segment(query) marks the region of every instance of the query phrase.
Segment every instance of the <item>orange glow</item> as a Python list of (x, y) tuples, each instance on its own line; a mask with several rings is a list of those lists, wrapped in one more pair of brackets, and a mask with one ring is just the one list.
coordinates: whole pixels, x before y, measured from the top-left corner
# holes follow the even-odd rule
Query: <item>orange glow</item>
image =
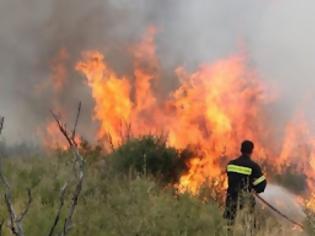
[(36, 84), (35, 89), (36, 93), (40, 94), (48, 91), (51, 87), (55, 95), (58, 95), (63, 89), (64, 88), (67, 81), (68, 72), (67, 67), (67, 63), (69, 59), (69, 55), (67, 50), (63, 48), (58, 51), (58, 52), (55, 57), (51, 60), (50, 64), (51, 74), (49, 77), (49, 80), (44, 80), (40, 82), (42, 83)]
[(62, 135), (59, 130), (57, 125), (55, 121), (53, 121), (47, 123), (45, 128), (43, 131), (41, 136), (43, 137), (43, 144), (45, 148), (52, 149), (58, 149), (67, 150), (68, 146)]
[[(48, 149), (51, 150), (57, 149), (66, 150), (69, 148), (69, 145), (65, 138), (61, 133), (57, 124), (55, 121), (51, 121), (46, 124), (45, 125), (44, 129), (40, 129), (39, 132), (40, 136), (43, 137), (43, 146)], [(75, 140), (76, 143), (79, 147), (81, 143), (81, 137), (77, 135), (76, 134)]]
[(64, 87), (66, 80), (68, 72), (67, 73), (66, 63), (69, 58), (69, 55), (66, 49), (62, 48), (58, 53), (51, 63), (52, 71), (52, 76), (49, 78), (51, 79), (54, 90), (58, 92), (59, 91)]
[[(244, 137), (252, 139), (256, 142), (257, 153), (261, 158), (265, 158), (267, 151), (262, 144), (266, 137), (268, 129), (264, 120), (264, 105), (269, 102), (264, 96), (264, 87), (255, 72), (246, 67), (246, 58), (241, 55), (235, 55), (212, 64), (201, 65), (196, 72), (190, 74), (183, 68), (177, 68), (176, 73), (179, 80), (179, 86), (162, 101), (158, 100), (153, 86), (159, 82), (159, 62), (156, 56), (156, 50), (154, 41), (155, 29), (150, 28), (139, 44), (133, 47), (131, 51), (134, 58), (134, 85), (132, 79), (125, 77), (121, 78), (111, 70), (103, 55), (99, 52), (83, 52), (83, 59), (77, 64), (76, 69), (83, 73), (90, 88), (95, 102), (94, 117), (100, 124), (98, 135), (99, 139), (105, 139), (109, 134), (115, 146), (122, 142), (126, 124), (130, 124), (134, 136), (142, 135), (148, 132), (160, 133), (164, 131), (168, 133), (168, 144), (183, 150), (189, 145), (198, 151), (196, 157), (188, 162), (189, 172), (182, 177), (179, 185), (181, 189), (189, 189), (196, 193), (203, 182), (222, 175), (222, 164), (220, 159), (225, 156), (238, 156), (239, 144)], [(131, 91), (135, 91), (135, 96), (132, 100)]]
[(154, 27), (150, 27), (140, 44), (132, 48), (132, 52), (134, 59), (134, 72), (136, 92), (135, 100), (136, 106), (137, 111), (139, 112), (147, 110), (153, 107), (156, 103), (156, 99), (153, 93), (152, 88), (152, 81), (159, 79), (157, 74), (159, 66), (158, 60), (156, 56), (156, 50), (154, 42), (154, 38), (156, 33), (156, 29)]
[[(59, 99), (59, 95), (63, 92), (67, 81), (68, 74), (67, 63), (70, 57), (66, 49), (62, 48), (58, 52), (54, 57), (50, 63), (51, 71), (51, 75), (49, 76), (49, 80), (45, 80), (38, 84), (36, 88), (36, 92), (40, 94), (49, 92), (51, 87), (54, 95), (51, 101), (50, 108), (57, 112), (63, 116), (66, 114), (63, 108), (62, 103)], [(67, 142), (61, 134), (57, 126), (54, 121), (48, 121), (44, 126), (41, 130), (40, 128), (38, 132), (42, 140), (43, 145), (47, 148), (52, 149), (60, 148), (65, 150), (68, 146)]]
[(103, 55), (98, 52), (89, 52), (83, 53), (84, 61), (77, 64), (76, 68), (86, 75), (88, 85), (92, 88), (92, 95), (95, 101), (94, 118), (100, 122), (98, 137), (100, 139), (108, 138), (109, 134), (114, 144), (118, 144), (121, 140), (120, 139), (123, 127), (130, 119), (132, 110), (132, 103), (130, 99), (131, 86), (129, 81), (125, 78), (120, 78), (105, 64)]
[(305, 118), (301, 115), (289, 122), (284, 133), (283, 140), (279, 139), (275, 132), (275, 126), (268, 116), (267, 108), (273, 101), (272, 93), (259, 77), (255, 70), (249, 67), (246, 56), (242, 54), (236, 54), (209, 64), (200, 65), (193, 73), (179, 66), (174, 73), (178, 79), (178, 85), (168, 94), (160, 94), (159, 89), (161, 85), (161, 67), (156, 53), (155, 38), (157, 30), (151, 26), (138, 44), (131, 47), (129, 51), (133, 59), (133, 75), (120, 76), (110, 66), (104, 55), (98, 51), (91, 51), (83, 52), (81, 60), (77, 63), (75, 69), (83, 75), (85, 82), (89, 87), (94, 101), (94, 107), (93, 118), (99, 126), (97, 137), (107, 148), (109, 142), (115, 146), (120, 145), (129, 134), (138, 136), (150, 133), (157, 134), (168, 133), (168, 144), (182, 150), (188, 147), (194, 150), (194, 157), (186, 162), (189, 169), (180, 179), (178, 186), (180, 191), (188, 190), (196, 194), (202, 185), (209, 180), (214, 181), (220, 190), (225, 187), (221, 180), (225, 175), (224, 167), (229, 159), (237, 157), (239, 153), (239, 146), (242, 140), (251, 138), (255, 143), (255, 160), (264, 161), (275, 167), (280, 173), (285, 166), (293, 164), (297, 166), (297, 171), (306, 174), (308, 187), (311, 192), (315, 194), (315, 137), (310, 132)]

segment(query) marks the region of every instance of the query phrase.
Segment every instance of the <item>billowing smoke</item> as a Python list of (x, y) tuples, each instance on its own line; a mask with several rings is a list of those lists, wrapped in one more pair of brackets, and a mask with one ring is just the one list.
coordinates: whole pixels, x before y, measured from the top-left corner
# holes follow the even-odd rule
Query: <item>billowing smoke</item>
[[(125, 73), (131, 70), (128, 47), (138, 40), (148, 26), (154, 25), (158, 28), (157, 41), (157, 50), (165, 76), (164, 83), (170, 89), (176, 82), (173, 73), (175, 66), (182, 65), (192, 70), (201, 63), (211, 62), (239, 51), (245, 51), (254, 67), (258, 70), (262, 77), (282, 92), (281, 109), (289, 112), (297, 107), (289, 104), (304, 104), (310, 97), (312, 92), (315, 56), (313, 43), (315, 32), (313, 25), (315, 17), (312, 11), (315, 3), (309, 0), (241, 0), (237, 1), (223, 0), (201, 0), (187, 1), (165, 0), (158, 1), (150, 0), (88, 0), (45, 0), (0, 0), (0, 112), (7, 117), (5, 136), (10, 143), (23, 140), (38, 141), (37, 130), (49, 117), (49, 109), (60, 104), (68, 110), (74, 109), (77, 101), (82, 100), (84, 104), (83, 130), (86, 136), (93, 129), (90, 115), (93, 103), (89, 95), (90, 91), (79, 74), (72, 70), (82, 50), (96, 49), (105, 53), (107, 60), (116, 71)], [(63, 91), (55, 91), (50, 81), (55, 57), (59, 58), (61, 50), (65, 50), (62, 58), (64, 74), (67, 78)], [(58, 97), (57, 102), (52, 98)]]

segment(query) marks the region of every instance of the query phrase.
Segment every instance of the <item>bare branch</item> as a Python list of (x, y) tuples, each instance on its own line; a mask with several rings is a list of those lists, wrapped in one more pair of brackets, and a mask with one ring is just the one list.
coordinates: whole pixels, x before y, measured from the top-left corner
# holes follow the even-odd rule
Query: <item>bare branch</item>
[(29, 210), (33, 200), (32, 198), (32, 194), (31, 189), (27, 189), (28, 201), (25, 207), (25, 208), (22, 213), (21, 213), (19, 217), (17, 217), (16, 221), (18, 222), (22, 222), (24, 218), (27, 214)]
[(11, 192), (7, 190), (5, 194), (5, 200), (9, 214), (10, 222), (9, 227), (12, 233), (17, 236), (23, 236), (24, 234), (23, 228), (21, 224), (24, 218), (27, 214), (30, 208), (32, 202), (32, 198), (31, 191), (30, 189), (27, 190), (28, 194), (28, 201), (26, 206), (24, 210), (19, 217), (16, 214), (13, 205), (12, 197)]
[(63, 134), (67, 141), (70, 147), (75, 146), (77, 146), (75, 139), (76, 131), (80, 116), (81, 112), (81, 108), (82, 104), (83, 103), (79, 102), (77, 113), (75, 121), (73, 130), (71, 136), (70, 135), (68, 131), (67, 132), (66, 124), (62, 124), (59, 117), (55, 114), (52, 110), (50, 111), (57, 124), (60, 131)]
[(67, 131), (65, 124), (64, 125), (62, 124), (61, 123), (57, 115), (51, 110), (52, 111), (50, 111), (57, 124), (60, 131), (64, 136), (66, 139), (70, 147), (72, 147), (74, 145)]
[(74, 192), (72, 196), (72, 203), (69, 210), (68, 214), (65, 220), (63, 232), (61, 235), (63, 236), (67, 235), (67, 233), (71, 230), (72, 226), (72, 220), (76, 207), (78, 203), (79, 196), (81, 192), (83, 183), (83, 179), (84, 175), (82, 174), (80, 174), (80, 177), (77, 184)]
[(66, 182), (62, 188), (61, 188), (59, 201), (60, 201), (59, 207), (53, 224), (50, 230), (49, 235), (49, 236), (53, 236), (53, 234), (57, 225), (58, 225), (60, 218), (61, 214), (64, 204), (65, 196), (68, 186), (68, 185)]
[(77, 183), (74, 191), (72, 197), (72, 202), (66, 218), (65, 221), (63, 231), (60, 235), (62, 236), (66, 236), (71, 229), (73, 225), (72, 223), (72, 219), (75, 211), (82, 188), (84, 177), (84, 160), (82, 156), (80, 154), (77, 148), (73, 148), (72, 151), (75, 157), (76, 162), (79, 166), (78, 167), (78, 172), (80, 172), (76, 175), (77, 177)]
[(12, 233), (17, 236), (23, 235), (23, 232), (20, 232), (19, 228), (16, 224), (16, 215), (13, 206), (11, 193), (10, 192), (6, 192), (5, 195), (5, 200), (9, 214), (10, 220), (10, 226), (9, 226)]
[[(72, 195), (72, 201), (69, 209), (64, 223), (63, 230), (60, 234), (62, 236), (66, 236), (73, 226), (72, 221), (73, 216), (78, 203), (78, 201), (82, 188), (84, 176), (84, 160), (79, 151), (76, 144), (75, 140), (76, 130), (78, 123), (81, 111), (81, 103), (80, 101), (78, 108), (76, 117), (71, 137), (70, 137), (65, 125), (62, 125), (58, 117), (51, 111), (52, 114), (58, 125), (60, 132), (64, 135), (68, 142), (74, 157), (74, 172), (75, 176), (77, 183), (76, 181), (75, 189)], [(59, 221), (60, 217), (61, 211), (64, 205), (64, 190), (60, 191), (63, 193), (60, 200), (60, 205), (53, 225), (50, 232), (49, 236), (53, 236), (52, 235)], [(78, 166), (76, 169), (76, 165)]]
[(72, 133), (71, 140), (72, 138), (72, 142), (73, 140), (75, 145), (76, 144), (75, 139), (76, 131), (80, 116), (82, 103), (81, 102), (80, 100), (78, 107), (77, 113), (74, 126)]
[[(6, 204), (10, 219), (10, 228), (13, 234), (19, 236), (19, 234), (18, 230), (15, 225), (16, 214), (15, 213), (12, 202), (12, 197), (10, 185), (8, 183), (3, 173), (2, 167), (2, 163), (0, 163), (0, 177), (5, 189), (5, 200)], [(4, 126), (4, 117), (1, 117), (0, 120), (0, 135), (2, 131)]]
[[(23, 211), (19, 217), (17, 216), (13, 205), (12, 194), (11, 188), (3, 173), (2, 167), (2, 163), (0, 163), (0, 179), (4, 186), (5, 190), (5, 201), (9, 215), (9, 227), (12, 233), (17, 236), (24, 236), (24, 231), (21, 223), (24, 218), (28, 212), (31, 204), (32, 202), (32, 197), (31, 192), (28, 188), (28, 202), (27, 202), (25, 210)], [(3, 129), (4, 125), (4, 118), (0, 116), (0, 134)], [(1, 157), (0, 160), (1, 162)], [(1, 226), (2, 228), (2, 223)]]

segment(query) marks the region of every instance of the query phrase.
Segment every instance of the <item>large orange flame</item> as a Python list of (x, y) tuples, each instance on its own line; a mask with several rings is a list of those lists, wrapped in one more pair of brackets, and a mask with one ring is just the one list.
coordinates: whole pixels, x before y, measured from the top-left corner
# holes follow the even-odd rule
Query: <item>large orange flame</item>
[(236, 54), (211, 64), (203, 64), (193, 73), (188, 72), (182, 67), (177, 68), (175, 72), (178, 79), (178, 87), (166, 95), (159, 94), (157, 89), (161, 84), (159, 59), (156, 55), (155, 39), (156, 29), (151, 27), (138, 44), (132, 47), (130, 51), (134, 59), (134, 73), (130, 76), (120, 76), (110, 67), (102, 53), (97, 51), (87, 51), (82, 54), (82, 60), (77, 63), (76, 70), (83, 74), (95, 102), (93, 118), (99, 123), (98, 139), (103, 141), (105, 147), (109, 138), (113, 145), (119, 145), (130, 131), (135, 136), (151, 133), (159, 134), (165, 131), (168, 135), (168, 144), (183, 149), (189, 146), (194, 148), (196, 156), (188, 161), (189, 171), (181, 177), (179, 185), (180, 190), (189, 190), (196, 193), (204, 182), (210, 179), (219, 181), (224, 175), (224, 166), (228, 158), (235, 158), (239, 153), (239, 144), (244, 139), (251, 139), (256, 143), (255, 158), (276, 166), (279, 172), (287, 165), (293, 164), (297, 166), (296, 171), (301, 171), (307, 176), (308, 189), (315, 194), (315, 139), (309, 131), (306, 119), (300, 116), (287, 125), (283, 140), (275, 142), (276, 136), (272, 122), (268, 117), (267, 107), (272, 101), (269, 94), (268, 86), (261, 80), (256, 72), (248, 66), (246, 56), (242, 54)]
[[(187, 188), (196, 192), (200, 185), (207, 179), (219, 176), (222, 171), (220, 157), (225, 156), (237, 156), (239, 143), (245, 138), (253, 139), (256, 143), (258, 155), (265, 159), (267, 151), (263, 144), (267, 138), (268, 130), (267, 122), (264, 121), (264, 106), (270, 100), (265, 98), (264, 86), (255, 73), (246, 66), (246, 58), (241, 55), (235, 55), (210, 65), (204, 64), (195, 72), (190, 74), (183, 68), (179, 68), (175, 71), (179, 79), (179, 86), (162, 101), (158, 102), (152, 84), (159, 81), (158, 74), (159, 64), (156, 56), (154, 40), (155, 29), (151, 28), (140, 43), (134, 47), (132, 51), (135, 61), (134, 78), (135, 84), (131, 83), (131, 78), (120, 78), (109, 67), (102, 54), (90, 51), (83, 54), (83, 60), (77, 64), (76, 69), (86, 76), (88, 85), (92, 88), (92, 95), (95, 101), (94, 118), (99, 121), (100, 125), (98, 136), (101, 140), (110, 134), (115, 145), (119, 144), (122, 140), (126, 124), (131, 124), (133, 135), (141, 135), (147, 132), (168, 132), (169, 144), (181, 149), (189, 145), (198, 147), (198, 156), (189, 162), (190, 170), (181, 180), (181, 188)], [(135, 90), (135, 98), (132, 99), (131, 90)]]

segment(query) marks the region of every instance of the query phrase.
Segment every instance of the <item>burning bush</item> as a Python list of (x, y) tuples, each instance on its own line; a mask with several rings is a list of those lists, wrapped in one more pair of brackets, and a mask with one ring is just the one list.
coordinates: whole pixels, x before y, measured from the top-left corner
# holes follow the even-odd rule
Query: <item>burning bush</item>
[[(259, 163), (264, 161), (275, 167), (276, 172), (267, 171), (272, 174), (286, 172), (281, 166), (297, 165), (297, 172), (304, 175), (294, 174), (283, 179), (290, 179), (284, 185), (289, 185), (298, 192), (303, 192), (304, 188), (314, 193), (315, 148), (314, 135), (310, 132), (308, 120), (302, 111), (283, 120), (283, 124), (279, 125), (276, 118), (278, 113), (271, 108), (276, 104), (278, 92), (269, 85), (252, 65), (246, 53), (236, 53), (211, 63), (205, 62), (191, 70), (181, 66), (174, 68), (174, 85), (167, 89), (163, 84), (165, 72), (157, 52), (158, 48), (155, 42), (156, 34), (160, 31), (153, 26), (148, 28), (139, 41), (128, 46), (129, 69), (120, 71), (111, 62), (111, 54), (96, 50), (83, 51), (81, 58), (76, 58), (75, 69), (84, 77), (84, 85), (90, 87), (90, 95), (93, 101), (93, 112), (89, 114), (97, 125), (94, 141), (98, 141), (105, 150), (116, 148), (130, 135), (138, 137), (149, 133), (157, 135), (161, 132), (168, 133), (168, 140), (167, 144), (181, 150), (190, 145), (198, 147), (198, 154), (191, 158), (187, 165), (189, 170), (181, 177), (179, 182), (180, 188), (195, 193), (208, 180), (217, 179), (224, 171), (222, 160), (223, 155), (231, 158), (239, 155), (239, 144), (244, 138), (253, 140), (255, 144), (255, 157)], [(168, 161), (163, 159), (163, 165), (155, 158), (150, 160), (143, 152), (133, 153), (133, 162), (126, 157), (125, 165), (143, 173), (144, 169), (154, 175), (162, 171), (169, 170), (173, 164), (164, 164)], [(45, 131), (49, 147), (64, 146), (57, 128), (52, 122), (46, 122)], [(55, 82), (54, 87), (60, 89), (64, 92), (68, 92), (67, 83), (63, 83), (66, 74), (58, 63), (53, 63), (62, 69), (60, 74), (54, 67), (52, 77)], [(55, 107), (64, 117), (68, 116), (66, 107), (61, 104)], [(60, 54), (60, 65), (67, 58), (66, 54), (62, 50)], [(128, 150), (127, 144), (120, 150)], [(283, 183), (281, 176), (278, 182)], [(166, 159), (171, 163), (173, 159)], [(167, 171), (162, 175), (169, 175)], [(117, 150), (114, 155), (119, 155)]]
[(151, 175), (166, 183), (171, 183), (177, 181), (182, 172), (186, 170), (185, 160), (184, 155), (174, 148), (167, 146), (164, 138), (155, 136), (144, 136), (137, 139), (135, 138), (128, 141), (116, 150), (109, 156), (111, 164), (115, 170), (121, 173), (127, 173), (131, 170), (143, 174)]

